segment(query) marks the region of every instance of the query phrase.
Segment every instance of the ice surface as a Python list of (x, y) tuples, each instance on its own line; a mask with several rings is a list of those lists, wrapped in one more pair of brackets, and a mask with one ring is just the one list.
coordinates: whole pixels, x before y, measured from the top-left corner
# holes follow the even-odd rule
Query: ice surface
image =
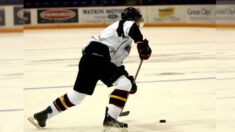
[[(145, 37), (149, 39), (150, 44), (153, 50), (150, 60), (144, 62), (137, 80), (138, 88), (138, 92), (130, 97), (124, 110), (131, 110), (130, 116), (119, 118), (119, 120), (129, 123), (128, 132), (216, 132), (231, 132), (235, 131), (234, 123), (235, 119), (235, 90), (234, 86), (235, 74), (235, 30), (226, 30), (222, 29), (216, 30), (212, 28), (144, 28), (142, 30)], [(39, 131), (50, 132), (103, 132), (102, 122), (104, 117), (105, 107), (108, 102), (108, 96), (112, 89), (105, 88), (107, 87), (99, 82), (93, 96), (87, 96), (81, 105), (74, 107), (48, 121), (47, 128), (42, 130), (38, 130), (27, 121), (27, 117), (47, 107), (57, 97), (72, 89), (77, 73), (77, 67), (81, 53), (82, 48), (88, 41), (92, 35), (99, 35), (101, 28), (94, 29), (77, 29), (55, 30), (41, 30), (25, 31), (24, 34), (0, 34), (0, 75), (1, 79), (0, 86), (0, 116), (1, 120), (0, 127), (0, 132), (35, 132)], [(137, 51), (133, 43), (131, 55), (124, 63), (130, 74), (135, 74), (138, 67), (139, 61)], [(159, 123), (159, 119), (166, 119), (167, 123)]]

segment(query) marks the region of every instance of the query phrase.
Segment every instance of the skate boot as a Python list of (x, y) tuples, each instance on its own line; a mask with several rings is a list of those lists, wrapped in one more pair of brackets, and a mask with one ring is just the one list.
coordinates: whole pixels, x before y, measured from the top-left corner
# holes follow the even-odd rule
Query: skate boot
[(128, 128), (128, 124), (120, 122), (113, 118), (108, 114), (108, 109), (106, 106), (106, 110), (105, 117), (103, 122), (103, 126), (105, 127), (109, 127), (122, 128)]
[(48, 114), (53, 112), (52, 111), (52, 110), (50, 106), (48, 107), (44, 110), (40, 112), (36, 113), (35, 113), (33, 117), (29, 117), (28, 119), (35, 127), (40, 128), (45, 127), (46, 126), (46, 122), (48, 118)]

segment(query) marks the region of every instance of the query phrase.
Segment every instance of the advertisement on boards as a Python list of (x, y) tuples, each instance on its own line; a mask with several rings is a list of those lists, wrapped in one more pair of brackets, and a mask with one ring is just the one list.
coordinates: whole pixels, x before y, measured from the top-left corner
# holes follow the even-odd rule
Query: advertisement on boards
[(185, 16), (184, 13), (184, 7), (182, 6), (152, 6), (148, 7), (148, 22), (151, 23), (183, 23), (184, 21)]
[(30, 10), (24, 9), (23, 20), (24, 18), (24, 24), (26, 25), (30, 25), (32, 20), (31, 19), (31, 14)]
[(215, 13), (216, 17), (216, 23), (221, 24), (235, 24), (235, 5), (218, 5), (217, 4)]
[(203, 5), (197, 6), (197, 5), (195, 6), (187, 6), (185, 12), (186, 10), (186, 15), (185, 19), (186, 23), (206, 23), (210, 24), (211, 23), (215, 23), (215, 7), (214, 5), (210, 5), (202, 6)]
[[(121, 14), (123, 10), (124, 9), (128, 7), (122, 6), (120, 7), (105, 7), (105, 14), (106, 24), (110, 24), (121, 19)], [(142, 6), (138, 6), (134, 7), (138, 10), (139, 10), (143, 17), (146, 22), (147, 20), (147, 8)]]
[(5, 26), (5, 11), (2, 9), (0, 9), (0, 26)]
[(23, 7), (14, 7), (14, 25), (18, 25), (31, 24), (31, 15), (29, 10), (23, 9)]
[(83, 8), (79, 8), (79, 23), (84, 24), (104, 24), (105, 22), (105, 11), (103, 7), (97, 7), (91, 8), (81, 7)]
[[(126, 7), (124, 6), (120, 6), (122, 7), (98, 7), (90, 8), (82, 7), (84, 8), (79, 8), (79, 19), (80, 19), (79, 23), (84, 24), (110, 24), (117, 21), (121, 19), (121, 13)], [(146, 7), (134, 7), (136, 8), (140, 11), (146, 21), (147, 21), (147, 12)]]
[(66, 9), (62, 8), (64, 9), (39, 9), (37, 12), (38, 20), (38, 24), (47, 24), (64, 23), (78, 23), (78, 9)]
[(122, 13), (123, 9), (127, 8), (125, 7), (108, 7), (104, 9), (105, 15), (105, 19), (106, 19), (105, 23), (108, 24), (110, 24), (119, 20), (120, 20), (121, 16), (121, 11)]

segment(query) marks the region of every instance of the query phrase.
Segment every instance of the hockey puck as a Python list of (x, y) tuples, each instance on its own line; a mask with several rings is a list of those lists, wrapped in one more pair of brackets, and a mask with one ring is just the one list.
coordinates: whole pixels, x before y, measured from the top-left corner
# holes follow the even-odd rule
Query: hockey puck
[(166, 120), (162, 119), (161, 118), (160, 123), (166, 123)]

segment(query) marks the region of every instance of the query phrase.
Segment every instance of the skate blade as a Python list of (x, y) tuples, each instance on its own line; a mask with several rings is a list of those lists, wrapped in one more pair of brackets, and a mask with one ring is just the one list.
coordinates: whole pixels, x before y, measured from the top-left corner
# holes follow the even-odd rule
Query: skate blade
[(39, 126), (35, 118), (34, 117), (30, 117), (29, 116), (28, 121), (36, 127), (40, 129), (43, 128)]
[(128, 129), (126, 128), (122, 128), (108, 127), (104, 127), (104, 128), (103, 132), (128, 132)]

